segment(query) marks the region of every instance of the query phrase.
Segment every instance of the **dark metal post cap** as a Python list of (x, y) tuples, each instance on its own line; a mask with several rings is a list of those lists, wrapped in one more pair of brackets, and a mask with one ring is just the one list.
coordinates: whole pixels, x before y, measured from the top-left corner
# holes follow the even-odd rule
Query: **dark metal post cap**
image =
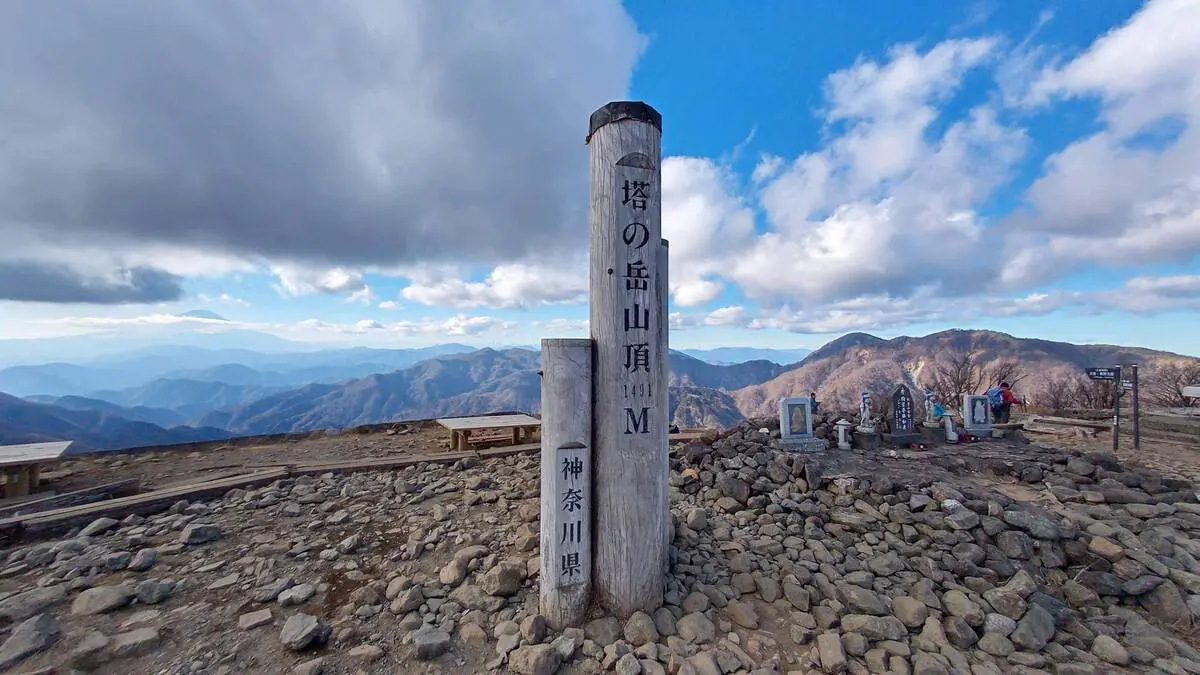
[(652, 124), (661, 134), (662, 128), (662, 115), (648, 104), (641, 101), (617, 101), (608, 103), (597, 110), (590, 116), (589, 129), (585, 143), (589, 142), (593, 134), (599, 129), (607, 124), (623, 120), (633, 120)]

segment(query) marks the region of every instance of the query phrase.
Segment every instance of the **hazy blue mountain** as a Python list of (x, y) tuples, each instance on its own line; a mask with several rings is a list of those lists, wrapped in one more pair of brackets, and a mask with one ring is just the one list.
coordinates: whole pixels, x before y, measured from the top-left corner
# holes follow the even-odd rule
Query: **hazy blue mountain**
[(292, 387), (313, 382), (336, 382), (404, 368), (433, 357), (475, 351), (472, 347), (459, 344), (445, 344), (430, 347), (402, 349), (345, 348), (284, 354), (259, 352), (246, 349), (209, 349), (184, 345), (163, 345), (132, 350), (83, 363), (54, 363), (14, 366), (0, 370), (0, 391), (18, 396), (43, 395), (57, 396), (72, 395), (88, 396), (125, 404), (106, 396), (92, 396), (93, 392), (123, 390), (146, 385), (158, 379), (189, 380), (269, 387)]
[(533, 351), (481, 349), (468, 354), (446, 356), (424, 361), (412, 367), (390, 373), (374, 375), (336, 385), (314, 384), (274, 394), (227, 411), (217, 411), (200, 419), (205, 425), (221, 426), (240, 434), (260, 434), (349, 426), (399, 419), (475, 414), (497, 410), (535, 410), (540, 402), (540, 383), (537, 375), (538, 355)]
[(227, 438), (232, 434), (220, 429), (179, 426), (168, 428), (145, 422), (130, 420), (114, 414), (92, 410), (71, 410), (53, 405), (35, 403), (0, 393), (0, 444), (13, 444), (42, 442), (56, 440), (72, 440), (71, 453), (99, 450), (110, 450), (148, 445), (167, 445)]
[(769, 381), (795, 366), (784, 366), (765, 360), (752, 361), (730, 365), (714, 365), (681, 352), (671, 351), (669, 355), (670, 369), (669, 385), (674, 386), (695, 386), (716, 389), (732, 390)]
[(132, 421), (146, 422), (167, 428), (186, 424), (187, 418), (182, 414), (171, 409), (142, 406), (126, 408), (104, 400), (74, 396), (53, 397), (49, 396), (30, 396), (23, 399), (35, 403), (51, 405), (68, 410), (81, 411), (92, 411), (116, 415)]
[(717, 365), (729, 365), (753, 361), (763, 360), (782, 365), (795, 363), (804, 359), (812, 350), (800, 348), (792, 349), (759, 348), (749, 347), (722, 347), (711, 349), (690, 349), (678, 350), (683, 353), (706, 362)]
[(90, 393), (89, 398), (99, 399), (127, 408), (146, 406), (170, 409), (188, 418), (202, 416), (213, 410), (241, 405), (278, 392), (283, 387), (265, 387), (257, 385), (238, 385), (219, 382), (206, 382), (194, 380), (162, 378), (144, 385), (118, 390), (101, 390)]

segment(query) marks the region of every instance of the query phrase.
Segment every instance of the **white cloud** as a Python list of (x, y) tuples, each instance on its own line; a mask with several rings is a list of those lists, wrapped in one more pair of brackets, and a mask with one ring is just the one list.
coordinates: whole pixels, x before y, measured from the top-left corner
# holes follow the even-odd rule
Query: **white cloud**
[(388, 301), (383, 301), (378, 304), (378, 308), (384, 310), (390, 311), (394, 311), (402, 308), (402, 305), (396, 302), (391, 300), (386, 300)]
[(726, 306), (712, 311), (704, 318), (703, 323), (709, 326), (726, 326), (741, 325), (745, 323), (747, 313), (744, 307), (740, 306)]
[(752, 210), (737, 196), (735, 179), (727, 169), (708, 159), (689, 157), (669, 157), (664, 161), (662, 171), (663, 193), (663, 236), (670, 241), (670, 289), (674, 303), (682, 307), (691, 307), (706, 304), (719, 296), (725, 286), (715, 278), (726, 270), (730, 253), (743, 249), (749, 244), (754, 233), (754, 219)]
[(1012, 219), (1018, 229), (1008, 245), (1011, 263), (1004, 276), (1011, 283), (1035, 284), (1067, 274), (1084, 265), (1141, 266), (1159, 262), (1186, 261), (1200, 252), (1200, 44), (1194, 27), (1200, 24), (1200, 3), (1186, 0), (1151, 1), (1126, 23), (1096, 40), (1087, 50), (1059, 67), (1047, 68), (1033, 84), (1028, 98), (1033, 104), (1050, 105), (1064, 98), (1088, 97), (1100, 99), (1100, 130), (1065, 147), (1046, 160), (1044, 174), (1029, 189), (1027, 195), (1033, 214)]
[(534, 321), (532, 325), (538, 327), (550, 336), (554, 334), (564, 334), (587, 335), (589, 328), (589, 320), (583, 319), (554, 318), (547, 321)]
[(370, 292), (361, 272), (339, 267), (323, 269), (287, 264), (272, 265), (269, 270), (279, 279), (275, 289), (282, 295), (294, 297), (318, 293), (333, 295), (345, 295), (351, 300), (359, 300), (369, 296)]
[(400, 291), (403, 298), (420, 304), (467, 309), (481, 307), (514, 309), (535, 307), (540, 305), (578, 303), (586, 300), (588, 289), (586, 261), (579, 259), (571, 267), (562, 267), (516, 263), (497, 266), (480, 282), (463, 281), (458, 271), (450, 269), (420, 270), (409, 270), (411, 284)]

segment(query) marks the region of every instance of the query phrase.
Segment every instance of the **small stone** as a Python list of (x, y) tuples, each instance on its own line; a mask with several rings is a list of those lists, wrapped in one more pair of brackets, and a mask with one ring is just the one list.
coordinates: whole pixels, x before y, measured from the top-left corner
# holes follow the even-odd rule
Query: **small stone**
[(543, 644), (522, 647), (515, 650), (509, 654), (509, 669), (518, 675), (553, 675), (557, 670), (561, 662), (561, 656), (552, 646)]
[(281, 591), (277, 597), (278, 604), (285, 606), (291, 606), (303, 604), (315, 594), (316, 590), (315, 586), (311, 584), (299, 584), (301, 585), (292, 586)]
[(302, 613), (298, 613), (289, 617), (282, 628), (280, 635), (281, 642), (289, 649), (299, 651), (309, 647), (323, 644), (328, 638), (332, 629), (322, 620), (310, 615)]
[(272, 613), (268, 607), (260, 610), (243, 614), (239, 616), (238, 625), (241, 630), (250, 630), (257, 627), (269, 624), (273, 621)]
[(295, 666), (291, 671), (291, 675), (322, 675), (324, 668), (324, 659), (319, 657), (308, 661), (303, 662)]
[(1018, 623), (1016, 630), (1010, 636), (1011, 641), (1018, 647), (1025, 650), (1035, 652), (1041, 650), (1050, 640), (1053, 636), (1055, 631), (1055, 624), (1053, 616), (1039, 604), (1031, 604), (1023, 617)]
[(730, 619), (736, 624), (742, 627), (750, 629), (758, 629), (759, 623), (757, 612), (753, 604), (747, 602), (731, 601), (728, 605), (726, 609)]
[(74, 647), (67, 656), (67, 662), (71, 667), (83, 670), (94, 670), (111, 658), (107, 651), (111, 641), (103, 632), (93, 630), (85, 634), (76, 642)]
[(155, 579), (147, 579), (138, 583), (135, 589), (135, 594), (139, 602), (146, 604), (157, 604), (166, 600), (170, 595), (174, 589), (174, 584), (168, 581)]
[(544, 641), (548, 631), (548, 627), (544, 616), (535, 614), (527, 617), (520, 623), (520, 634), (529, 644), (537, 644)]
[(645, 644), (658, 642), (659, 634), (655, 625), (653, 618), (644, 612), (639, 611), (632, 614), (625, 624), (623, 633), (625, 640), (635, 647), (639, 647)]
[(450, 649), (450, 637), (448, 633), (437, 629), (432, 626), (426, 624), (411, 633), (411, 637), (416, 650), (416, 655), (419, 660), (434, 660)]
[(128, 565), (127, 569), (131, 571), (139, 572), (148, 570), (157, 562), (157, 550), (153, 548), (143, 548), (136, 552)]
[(194, 523), (186, 526), (182, 532), (178, 542), (187, 545), (195, 545), (207, 543), (215, 541), (219, 539), (221, 535), (221, 531), (218, 526), (211, 524), (200, 524)]
[(1088, 550), (1112, 563), (1126, 555), (1124, 549), (1116, 543), (1105, 537), (1096, 536), (1092, 538), (1088, 545)]
[(77, 616), (84, 616), (105, 613), (128, 605), (135, 595), (128, 587), (99, 586), (87, 589), (78, 595), (72, 604), (71, 614)]
[(923, 625), (928, 615), (928, 607), (921, 601), (915, 598), (908, 596), (902, 596), (894, 599), (893, 604), (893, 614), (906, 626), (910, 628), (919, 628)]
[(817, 649), (822, 669), (826, 673), (840, 673), (846, 670), (848, 665), (840, 637), (836, 632), (827, 632), (817, 636)]
[(371, 663), (377, 661), (384, 656), (384, 650), (377, 645), (365, 644), (350, 649), (347, 654), (352, 660), (365, 663)]
[(1130, 658), (1126, 648), (1110, 636), (1101, 634), (1097, 636), (1093, 642), (1092, 649), (1092, 653), (1098, 658), (1108, 663), (1119, 666), (1126, 666), (1129, 662)]
[(82, 529), (78, 535), (82, 537), (93, 537), (104, 533), (115, 527), (119, 526), (120, 522), (112, 518), (102, 517), (93, 521)]
[(684, 616), (675, 623), (679, 637), (691, 643), (698, 644), (710, 642), (715, 638), (716, 628), (710, 619), (701, 612), (694, 612)]
[(45, 650), (57, 641), (61, 633), (61, 629), (56, 619), (51, 614), (38, 614), (19, 623), (0, 647), (0, 670), (6, 670), (28, 657)]
[(114, 657), (121, 658), (143, 655), (158, 649), (160, 642), (160, 638), (157, 628), (147, 627), (132, 630), (115, 635), (112, 639), (111, 646), (111, 652)]

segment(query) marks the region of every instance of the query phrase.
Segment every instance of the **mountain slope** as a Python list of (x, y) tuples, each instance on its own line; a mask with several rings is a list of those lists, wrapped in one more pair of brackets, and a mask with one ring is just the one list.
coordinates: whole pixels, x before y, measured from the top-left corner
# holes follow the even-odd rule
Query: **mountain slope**
[(730, 365), (714, 365), (680, 352), (669, 352), (670, 386), (693, 386), (732, 390), (771, 380), (795, 366), (784, 366), (764, 360), (752, 361)]
[(186, 424), (185, 416), (173, 410), (142, 406), (126, 408), (104, 400), (73, 396), (54, 397), (46, 396), (31, 396), (24, 399), (31, 402), (51, 405), (68, 410), (79, 411), (92, 411), (114, 415), (133, 421), (145, 422), (167, 428)]
[(110, 413), (91, 410), (70, 410), (56, 406), (30, 402), (0, 393), (0, 444), (34, 443), (55, 440), (71, 440), (76, 442), (69, 448), (72, 453), (94, 450), (107, 450), (146, 445), (162, 445), (228, 438), (230, 433), (219, 429), (178, 426), (168, 429), (149, 423), (129, 420)]
[(887, 340), (860, 333), (847, 335), (816, 350), (793, 369), (768, 382), (743, 388), (732, 394), (740, 411), (747, 416), (772, 414), (780, 397), (817, 391), (819, 400), (842, 409), (857, 409), (857, 401), (864, 390), (880, 395), (890, 393), (900, 381), (919, 390), (932, 386), (938, 378), (939, 369), (949, 367), (966, 353), (973, 352), (977, 363), (985, 372), (1004, 362), (1019, 362), (1019, 370), (1025, 377), (1017, 383), (1017, 395), (1036, 391), (1057, 378), (1077, 378), (1085, 367), (1106, 366), (1118, 363), (1139, 363), (1149, 372), (1157, 362), (1191, 358), (1148, 349), (1107, 345), (1080, 345), (1036, 339), (1020, 338), (998, 332), (979, 330), (950, 330), (921, 337), (903, 337)]

